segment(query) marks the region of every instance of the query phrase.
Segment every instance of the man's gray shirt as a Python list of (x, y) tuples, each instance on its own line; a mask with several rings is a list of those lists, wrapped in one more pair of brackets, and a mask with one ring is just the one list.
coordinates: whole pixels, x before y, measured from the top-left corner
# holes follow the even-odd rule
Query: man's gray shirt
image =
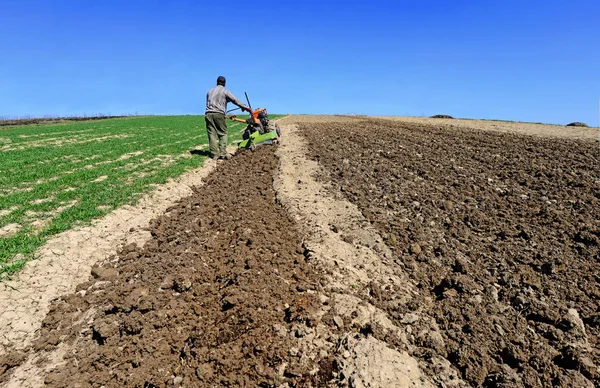
[(207, 95), (206, 104), (206, 113), (219, 113), (226, 114), (226, 107), (228, 102), (231, 102), (240, 107), (245, 107), (245, 105), (238, 100), (233, 94), (221, 85), (219, 85), (214, 88), (208, 91)]

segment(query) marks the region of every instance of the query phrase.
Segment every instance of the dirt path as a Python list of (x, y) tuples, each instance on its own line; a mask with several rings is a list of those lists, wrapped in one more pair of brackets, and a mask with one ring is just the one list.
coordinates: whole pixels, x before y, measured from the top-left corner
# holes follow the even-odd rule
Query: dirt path
[[(431, 379), (426, 377), (417, 361), (405, 351), (409, 345), (403, 332), (393, 324), (385, 313), (357, 296), (364, 289), (371, 289), (374, 293), (394, 292), (399, 304), (411, 299), (414, 285), (401, 270), (396, 270), (392, 265), (390, 252), (375, 229), (371, 227), (357, 208), (343, 198), (331, 196), (326, 186), (316, 180), (321, 170), (317, 163), (307, 159), (308, 149), (306, 140), (301, 137), (297, 128), (297, 117), (292, 117), (280, 121), (285, 137), (277, 152), (280, 159), (279, 175), (275, 183), (278, 195), (287, 210), (294, 216), (302, 231), (306, 243), (312, 252), (312, 264), (322, 269), (327, 274), (323, 283), (325, 291), (332, 299), (326, 318), (337, 327), (339, 341), (336, 345), (336, 372), (333, 384), (341, 386), (370, 387), (420, 387), (433, 386)], [(441, 372), (435, 378), (438, 382), (454, 380), (457, 386), (459, 382), (451, 370), (438, 363)]]
[[(314, 119), (301, 125), (301, 132), (308, 140), (312, 157), (327, 169), (321, 180), (354, 204), (381, 235), (392, 253), (388, 260), (409, 274), (417, 292), (409, 303), (398, 303), (395, 290), (374, 295), (368, 288), (358, 295), (388, 314), (393, 323), (404, 329), (413, 347), (409, 354), (425, 362), (439, 356), (448, 360), (463, 379), (473, 386), (529, 387), (564, 386), (590, 387), (600, 384), (599, 320), (600, 226), (600, 180), (597, 175), (600, 162), (596, 141), (553, 139), (471, 130), (452, 129), (384, 120), (352, 118), (318, 122)], [(441, 336), (422, 335), (436, 326)], [(422, 320), (430, 315), (434, 321)]]

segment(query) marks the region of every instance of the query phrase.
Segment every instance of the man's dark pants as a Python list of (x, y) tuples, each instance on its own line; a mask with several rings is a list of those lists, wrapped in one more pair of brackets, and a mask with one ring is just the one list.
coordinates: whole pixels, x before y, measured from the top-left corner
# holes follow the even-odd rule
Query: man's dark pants
[(217, 158), (220, 156), (224, 157), (228, 154), (226, 150), (227, 144), (227, 128), (225, 115), (220, 113), (206, 113), (205, 119), (211, 154), (212, 158)]

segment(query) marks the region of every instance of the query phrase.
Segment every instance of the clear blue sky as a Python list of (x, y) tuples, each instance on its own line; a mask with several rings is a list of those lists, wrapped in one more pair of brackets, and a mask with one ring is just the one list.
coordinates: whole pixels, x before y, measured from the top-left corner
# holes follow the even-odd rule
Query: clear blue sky
[(46, 1), (0, 0), (0, 116), (98, 114), (173, 114), (204, 113), (205, 94), (220, 73), (228, 78), (228, 88), (241, 99), (247, 90), (253, 104), (279, 113), (345, 113), (379, 115), (428, 115), (443, 113), (461, 117), (564, 123), (581, 120), (597, 127), (600, 92), (600, 0), (496, 0), (326, 1), (204, 1), (50, 0)]

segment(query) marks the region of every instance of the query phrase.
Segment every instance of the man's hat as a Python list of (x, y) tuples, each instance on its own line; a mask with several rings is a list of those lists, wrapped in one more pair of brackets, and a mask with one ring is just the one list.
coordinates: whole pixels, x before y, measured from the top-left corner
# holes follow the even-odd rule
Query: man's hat
[(219, 76), (217, 79), (217, 85), (220, 85), (225, 86), (226, 82), (226, 80), (224, 76)]

